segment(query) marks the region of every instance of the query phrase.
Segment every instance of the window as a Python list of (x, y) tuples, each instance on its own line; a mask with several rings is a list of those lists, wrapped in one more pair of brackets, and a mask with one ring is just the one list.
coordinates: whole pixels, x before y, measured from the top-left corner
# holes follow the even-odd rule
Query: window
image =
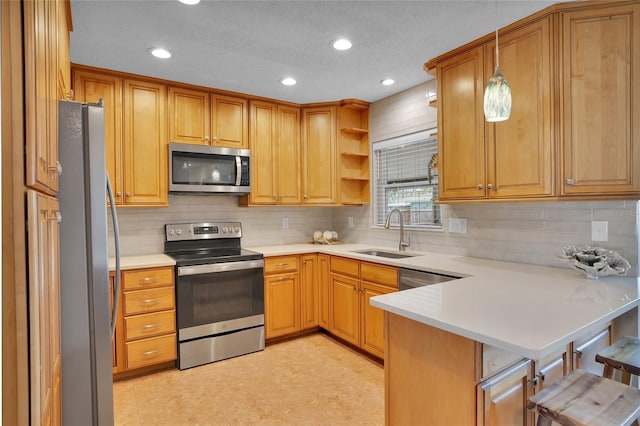
[[(412, 227), (431, 228), (441, 228), (440, 206), (433, 203), (438, 194), (438, 172), (436, 167), (438, 145), (436, 136), (430, 136), (430, 131), (424, 131), (375, 143), (373, 147), (374, 157), (374, 195), (373, 207), (374, 211), (374, 225), (383, 226), (388, 214), (394, 209), (399, 209), (402, 214), (404, 224)], [(391, 220), (391, 225), (399, 225), (399, 215), (394, 214)]]

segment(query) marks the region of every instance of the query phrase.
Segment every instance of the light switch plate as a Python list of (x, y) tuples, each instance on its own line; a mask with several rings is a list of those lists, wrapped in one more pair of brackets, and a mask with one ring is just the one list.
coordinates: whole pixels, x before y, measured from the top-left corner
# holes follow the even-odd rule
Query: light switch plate
[(354, 226), (354, 218), (353, 216), (349, 216), (348, 219), (348, 226), (349, 228), (353, 228)]
[(608, 241), (608, 221), (592, 221), (592, 241)]
[(449, 218), (448, 229), (449, 233), (467, 233), (467, 219), (465, 218)]
[(289, 223), (288, 218), (284, 217), (282, 219), (282, 229), (288, 229), (289, 225)]

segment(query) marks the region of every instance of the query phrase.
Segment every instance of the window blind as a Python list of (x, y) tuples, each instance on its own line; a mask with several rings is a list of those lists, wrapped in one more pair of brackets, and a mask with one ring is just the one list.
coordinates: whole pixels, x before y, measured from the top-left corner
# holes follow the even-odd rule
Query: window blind
[[(387, 216), (392, 210), (397, 208), (401, 211), (405, 225), (417, 227), (441, 227), (440, 207), (432, 202), (438, 195), (438, 177), (437, 170), (434, 166), (437, 156), (438, 145), (436, 136), (429, 136), (434, 130), (430, 130), (383, 141), (374, 144), (374, 225), (383, 226)], [(391, 219), (391, 225), (399, 225), (399, 216), (395, 213)]]

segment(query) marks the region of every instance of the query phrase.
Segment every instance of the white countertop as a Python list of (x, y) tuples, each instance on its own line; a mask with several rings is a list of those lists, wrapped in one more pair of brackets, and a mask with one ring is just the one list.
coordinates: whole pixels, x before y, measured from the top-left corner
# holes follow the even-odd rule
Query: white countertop
[[(171, 266), (175, 265), (175, 261), (170, 257), (164, 254), (149, 254), (151, 255), (129, 256), (125, 256), (121, 258), (120, 266), (122, 270), (146, 268), (154, 267)], [(115, 258), (109, 257), (109, 271), (115, 271)]]
[(530, 359), (540, 359), (564, 347), (587, 332), (603, 326), (611, 320), (639, 305), (639, 278), (612, 277), (589, 280), (580, 272), (567, 267), (548, 267), (432, 253), (407, 252), (418, 256), (402, 259), (387, 259), (351, 252), (374, 247), (370, 245), (355, 244), (333, 245), (293, 244), (247, 248), (269, 256), (313, 252), (341, 255), (363, 260), (465, 277), (454, 281), (378, 296), (371, 299), (372, 305), (388, 311), (477, 341), (495, 346)]

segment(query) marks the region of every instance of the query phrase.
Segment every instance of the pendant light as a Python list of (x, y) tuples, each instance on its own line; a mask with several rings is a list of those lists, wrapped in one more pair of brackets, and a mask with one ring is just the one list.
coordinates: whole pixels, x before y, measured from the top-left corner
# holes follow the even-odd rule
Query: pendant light
[(496, 30), (496, 68), (493, 76), (489, 81), (485, 90), (484, 97), (484, 112), (486, 121), (491, 122), (497, 122), (506, 120), (510, 117), (512, 99), (511, 94), (511, 90), (506, 79), (502, 74), (500, 70), (499, 63), (498, 30)]

